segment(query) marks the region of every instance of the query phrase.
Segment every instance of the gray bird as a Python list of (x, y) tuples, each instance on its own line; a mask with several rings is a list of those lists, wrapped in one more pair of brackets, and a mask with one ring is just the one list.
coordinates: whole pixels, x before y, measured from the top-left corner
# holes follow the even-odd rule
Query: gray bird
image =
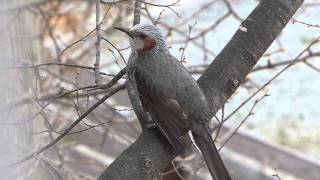
[(224, 165), (222, 160), (211, 137), (209, 125), (210, 115), (210, 110), (205, 96), (195, 80), (188, 72), (186, 68), (173, 56), (170, 53), (161, 32), (156, 26), (150, 25), (145, 25), (137, 24), (133, 28), (115, 27), (115, 28), (127, 34), (130, 38), (130, 43), (132, 50), (128, 63), (127, 72), (128, 77), (134, 78), (134, 88), (140, 99), (143, 108), (151, 117), (160, 131), (167, 139), (178, 153), (183, 154), (191, 142), (188, 133), (191, 130), (194, 141), (201, 151), (213, 179), (216, 180), (231, 180), (228, 172)]

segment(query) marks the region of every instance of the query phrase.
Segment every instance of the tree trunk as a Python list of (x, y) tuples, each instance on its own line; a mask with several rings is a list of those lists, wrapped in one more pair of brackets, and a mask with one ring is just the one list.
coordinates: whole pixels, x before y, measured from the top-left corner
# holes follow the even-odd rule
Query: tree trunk
[[(198, 81), (199, 85), (204, 91), (210, 104), (212, 115), (216, 113), (241, 84), (244, 79), (288, 22), (293, 15), (303, 2), (303, 0), (262, 0), (260, 3), (244, 22), (234, 36), (201, 77)], [(170, 151), (170, 145), (157, 130), (144, 130), (138, 139), (111, 164), (100, 176), (98, 180), (147, 180), (152, 179), (159, 174), (162, 169), (176, 156), (176, 152)], [(146, 167), (146, 159), (148, 165)]]

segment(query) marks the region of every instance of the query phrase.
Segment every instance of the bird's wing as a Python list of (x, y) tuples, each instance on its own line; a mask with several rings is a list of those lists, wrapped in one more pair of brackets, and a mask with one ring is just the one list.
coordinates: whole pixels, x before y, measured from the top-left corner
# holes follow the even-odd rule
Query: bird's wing
[(165, 95), (163, 91), (158, 88), (151, 82), (146, 82), (146, 79), (137, 72), (136, 73), (135, 77), (142, 105), (145, 111), (149, 112), (153, 120), (161, 132), (168, 140), (173, 146), (178, 153), (183, 153), (186, 147), (190, 145), (191, 140), (187, 134), (190, 128), (190, 123), (179, 104), (176, 100), (172, 98)]

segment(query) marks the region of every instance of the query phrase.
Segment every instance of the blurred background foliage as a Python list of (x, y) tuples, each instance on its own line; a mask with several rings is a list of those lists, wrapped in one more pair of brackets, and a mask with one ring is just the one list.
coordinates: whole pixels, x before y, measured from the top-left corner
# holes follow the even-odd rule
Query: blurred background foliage
[[(21, 113), (21, 117), (9, 118), (3, 118), (4, 128), (14, 129), (15, 126), (5, 126), (6, 122), (24, 126), (29, 123), (38, 125), (23, 130), (22, 136), (40, 137), (40, 141), (33, 142), (30, 149), (34, 150), (55, 138), (109, 90), (96, 88), (93, 66), (96, 60), (96, 0), (39, 0), (3, 2), (0, 12), (3, 19), (0, 31), (12, 40), (18, 39), (22, 42), (36, 42), (35, 46), (25, 45), (20, 52), (5, 52), (10, 55), (1, 57), (2, 73), (17, 75), (18, 82), (28, 84), (25, 90), (1, 106), (4, 117), (11, 117), (20, 108), (33, 107), (33, 115)], [(300, 52), (320, 35), (319, 18), (320, 0), (307, 0), (265, 54), (243, 84), (226, 104), (223, 110), (216, 115), (221, 121), (240, 105), (241, 109), (227, 120), (227, 128), (236, 127), (248, 114), (253, 113), (240, 128), (239, 134), (243, 133), (279, 148), (302, 154), (319, 164), (320, 152), (320, 131), (319, 114), (320, 100), (319, 96), (320, 88), (320, 47), (318, 43), (312, 46), (299, 62), (265, 88), (249, 102), (242, 106), (244, 101), (286, 65), (290, 64)], [(259, 0), (200, 0), (196, 2), (190, 0), (173, 1), (169, 0), (155, 1), (149, 0), (142, 4), (142, 22), (159, 25), (166, 37), (172, 54), (184, 64), (197, 79), (231, 38), (243, 21), (258, 4)], [(95, 110), (73, 130), (74, 134), (66, 136), (63, 141), (47, 151), (43, 156), (47, 164), (45, 169), (56, 169), (48, 171), (49, 177), (68, 179), (95, 179), (107, 165), (132, 143), (139, 134), (140, 130), (125, 91), (121, 90)], [(125, 67), (130, 50), (127, 38), (123, 34), (112, 30), (115, 25), (132, 26), (134, 1), (126, 0), (111, 1), (103, 0), (100, 6), (101, 50), (100, 78), (104, 85), (118, 72)], [(275, 173), (284, 180), (302, 179), (280, 169), (278, 173), (272, 163), (251, 157), (247, 154), (237, 153), (237, 149), (232, 149), (227, 145), (221, 151), (225, 158), (246, 164), (256, 160), (258, 172), (273, 178)], [(12, 32), (16, 24), (33, 29), (26, 32)], [(74, 89), (80, 90), (57, 99), (54, 97)], [(257, 104), (252, 112), (250, 110), (257, 100), (266, 94), (270, 95)], [(203, 178), (207, 177), (207, 170), (199, 170)], [(117, 82), (119, 86), (125, 82), (124, 78)], [(24, 57), (16, 55), (24, 51)], [(5, 175), (14, 178), (15, 174)], [(39, 167), (43, 163), (36, 161)]]

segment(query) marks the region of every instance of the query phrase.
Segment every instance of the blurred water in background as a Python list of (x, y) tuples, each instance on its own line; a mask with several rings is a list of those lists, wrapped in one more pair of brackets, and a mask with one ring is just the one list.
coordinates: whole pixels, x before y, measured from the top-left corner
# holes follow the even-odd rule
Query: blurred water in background
[[(248, 130), (266, 140), (270, 137), (263, 129), (273, 126), (285, 119), (289, 119), (302, 126), (300, 133), (307, 133), (311, 130), (317, 131), (320, 126), (319, 116), (320, 99), (319, 95), (320, 89), (320, 73), (301, 63), (299, 63), (290, 68), (266, 88), (271, 96), (266, 98), (258, 104), (255, 110), (255, 115), (248, 120), (246, 127), (241, 128)], [(264, 57), (258, 62), (257, 66), (266, 65), (269, 58), (273, 63), (293, 59), (314, 39), (320, 36), (320, 29), (296, 23), (289, 22), (276, 41), (273, 43), (266, 53), (275, 52), (279, 47), (279, 43), (275, 42), (281, 42), (285, 51), (281, 53), (276, 53), (269, 57)], [(214, 52), (218, 54), (231, 38), (234, 33), (238, 30), (241, 22), (237, 21), (233, 16), (230, 16), (220, 24), (212, 31), (206, 35), (207, 39), (207, 47)], [(207, 13), (203, 13), (196, 17), (194, 22), (195, 24), (191, 36), (197, 35), (196, 29), (206, 28), (212, 24), (212, 20), (217, 19), (225, 14), (227, 10), (225, 5), (220, 1), (210, 7)], [(242, 87), (237, 90), (235, 95), (230, 99), (225, 108), (225, 114), (227, 115), (252, 94), (256, 90), (249, 90)], [(189, 17), (191, 13), (196, 11), (202, 5), (209, 2), (203, 0), (197, 1), (196, 7), (193, 1), (182, 0), (175, 9), (183, 18)], [(303, 10), (299, 10), (294, 17), (295, 19), (312, 24), (319, 24), (319, 9), (315, 7)], [(257, 1), (230, 1), (231, 5), (241, 18), (245, 19), (257, 5)], [(189, 43), (185, 55), (187, 61), (186, 66), (203, 64), (202, 57), (202, 50), (195, 46)], [(249, 78), (258, 85), (261, 86), (269, 80), (270, 78), (285, 66), (249, 74)], [(233, 124), (240, 121), (246, 116), (255, 100), (263, 95), (263, 91), (237, 113), (229, 122)], [(168, 12), (163, 15), (161, 20), (175, 27), (184, 19), (178, 18), (173, 12)], [(172, 47), (171, 52), (177, 58), (181, 56), (181, 44), (170, 44)], [(175, 33), (167, 39), (172, 42), (179, 40), (185, 40), (185, 38)], [(161, 9), (159, 9), (151, 12), (156, 16), (160, 13)], [(188, 30), (188, 24), (176, 28)], [(318, 149), (313, 155), (320, 157), (320, 153)], [(319, 65), (319, 58), (312, 61)], [(314, 48), (314, 50), (320, 50), (319, 45)], [(310, 0), (306, 0), (305, 3), (314, 2)], [(211, 57), (208, 65), (215, 57)], [(164, 1), (163, 3), (169, 3), (173, 1)], [(269, 129), (268, 133), (272, 134)]]

